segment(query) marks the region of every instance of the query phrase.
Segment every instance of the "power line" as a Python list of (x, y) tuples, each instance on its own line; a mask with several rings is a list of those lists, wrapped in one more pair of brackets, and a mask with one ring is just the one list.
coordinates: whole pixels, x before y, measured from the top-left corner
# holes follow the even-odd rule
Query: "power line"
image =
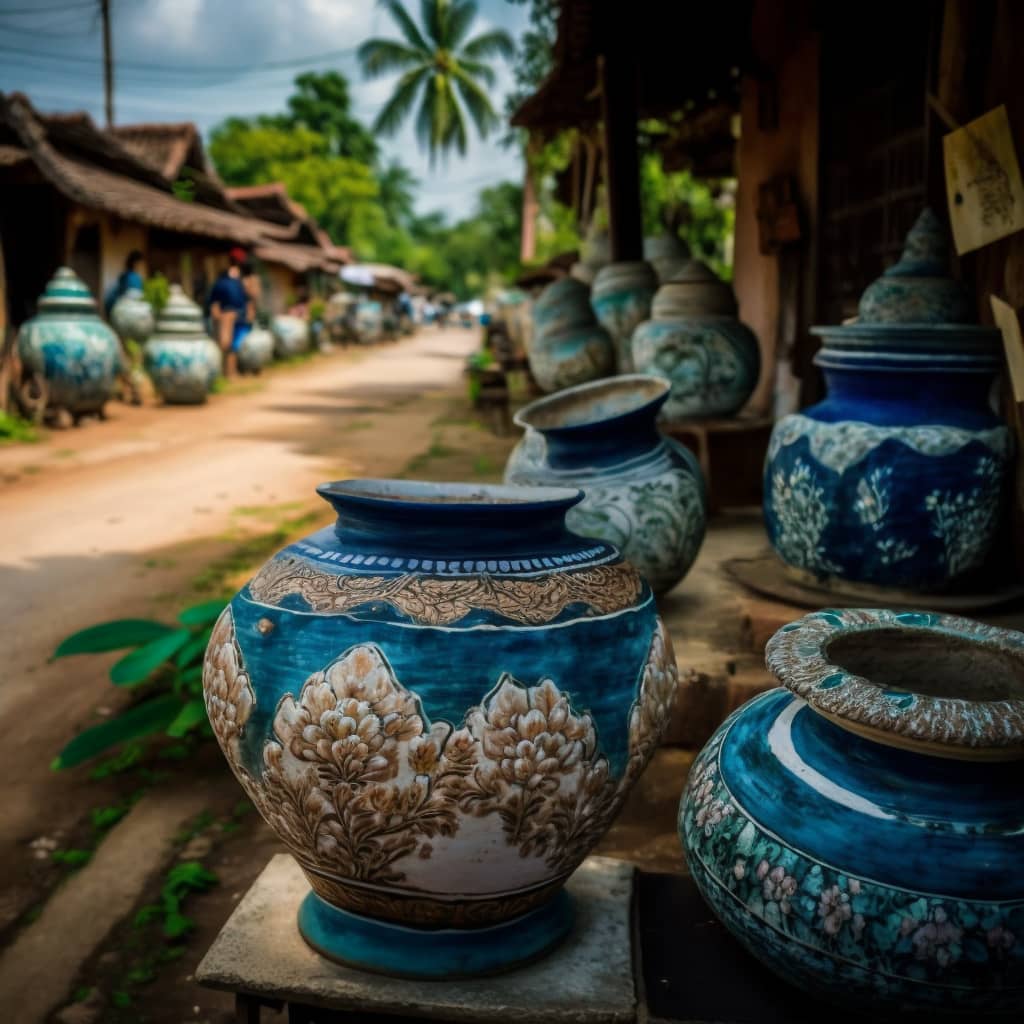
[(8, 8), (0, 11), (0, 17), (15, 15), (65, 12), (87, 8), (96, 8), (95, 0), (78, 0), (78, 2), (52, 6), (17, 8)]

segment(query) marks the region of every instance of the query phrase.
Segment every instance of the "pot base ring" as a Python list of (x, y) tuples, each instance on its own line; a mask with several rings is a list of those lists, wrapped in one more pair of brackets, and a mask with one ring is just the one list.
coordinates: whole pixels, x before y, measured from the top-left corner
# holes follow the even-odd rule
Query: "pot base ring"
[(831, 606), (856, 606), (914, 610), (921, 608), (953, 613), (968, 613), (1001, 606), (1024, 598), (1024, 583), (1009, 583), (986, 590), (974, 590), (959, 592), (916, 592), (910, 590), (840, 582), (820, 583), (810, 575), (788, 567), (770, 550), (757, 556), (734, 558), (723, 561), (722, 566), (728, 576), (756, 594), (797, 606), (815, 609)]
[(528, 913), (496, 925), (471, 929), (422, 929), (361, 916), (330, 905), (311, 890), (302, 901), (298, 913), (298, 929), (306, 943), (327, 959), (361, 970), (398, 977), (428, 980), (449, 980), (499, 974), (542, 957), (567, 936), (575, 917), (572, 898), (562, 889), (550, 901)]

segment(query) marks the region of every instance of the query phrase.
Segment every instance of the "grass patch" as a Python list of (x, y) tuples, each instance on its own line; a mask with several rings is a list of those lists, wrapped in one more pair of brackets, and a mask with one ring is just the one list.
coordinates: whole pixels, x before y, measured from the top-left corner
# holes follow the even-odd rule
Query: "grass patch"
[(479, 454), (474, 460), (472, 469), (475, 476), (492, 476), (496, 470), (496, 465), (490, 457), (484, 454)]
[(434, 461), (451, 457), (459, 454), (459, 450), (447, 447), (435, 433), (429, 447), (423, 452), (413, 457), (409, 460), (399, 476), (406, 478), (412, 475), (422, 473), (429, 464)]
[(146, 559), (143, 564), (146, 569), (170, 569), (177, 566), (177, 560), (169, 557), (152, 557)]
[(0, 443), (35, 443), (42, 439), (42, 432), (30, 422), (16, 415), (0, 410)]

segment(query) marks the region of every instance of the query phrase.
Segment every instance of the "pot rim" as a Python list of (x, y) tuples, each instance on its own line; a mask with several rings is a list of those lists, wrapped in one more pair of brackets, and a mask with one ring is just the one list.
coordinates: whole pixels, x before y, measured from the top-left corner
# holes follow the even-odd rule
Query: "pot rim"
[[(621, 417), (632, 415), (651, 406), (658, 407), (667, 400), (671, 387), (671, 383), (661, 377), (649, 374), (634, 373), (600, 378), (572, 386), (539, 398), (518, 410), (513, 417), (513, 423), (524, 429), (530, 428), (545, 432), (569, 432), (593, 427), (596, 423), (612, 423)], [(617, 410), (613, 415), (598, 414), (566, 424), (547, 424), (531, 422), (538, 412), (543, 414), (564, 404), (570, 404), (580, 396), (603, 391), (610, 393), (625, 392), (640, 384), (644, 385), (644, 393), (637, 389), (639, 399), (635, 405)]]
[[(1007, 760), (1024, 758), (1024, 633), (992, 626), (959, 616), (921, 611), (846, 608), (821, 610), (781, 627), (767, 643), (766, 662), (771, 674), (818, 712), (842, 727), (882, 743), (951, 758), (977, 760)], [(1011, 674), (1020, 680), (1019, 696), (987, 699), (933, 695), (908, 686), (884, 685), (839, 664), (829, 649), (840, 638), (862, 633), (865, 638), (882, 633), (937, 637), (964, 647), (971, 647), (984, 656), (1012, 661)]]
[(318, 494), (330, 502), (333, 497), (343, 498), (349, 504), (361, 505), (367, 508), (424, 509), (436, 510), (442, 507), (470, 511), (493, 511), (501, 508), (525, 510), (551, 510), (568, 509), (583, 499), (583, 492), (576, 488), (438, 482), (387, 478), (348, 478), (324, 483), (316, 488)]

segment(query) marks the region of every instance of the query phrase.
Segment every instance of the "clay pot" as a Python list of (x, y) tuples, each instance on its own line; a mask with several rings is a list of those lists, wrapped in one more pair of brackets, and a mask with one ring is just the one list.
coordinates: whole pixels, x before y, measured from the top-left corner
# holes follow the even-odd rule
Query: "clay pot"
[(309, 347), (310, 337), (309, 326), (306, 320), (301, 318), (287, 315), (277, 315), (272, 318), (271, 325), (271, 330), (274, 340), (274, 356), (279, 359), (285, 359), (306, 352)]
[(668, 394), (668, 385), (659, 378), (631, 375), (579, 385), (532, 403), (516, 413), (515, 422), (527, 431), (509, 457), (504, 476), (507, 483), (583, 488), (584, 500), (569, 511), (565, 520), (573, 531), (614, 544), (648, 581), (655, 593), (663, 593), (679, 583), (693, 564), (704, 537), (706, 524), (705, 482), (690, 450), (659, 433), (654, 422)]
[(239, 371), (243, 373), (258, 373), (272, 361), (274, 352), (274, 338), (270, 331), (260, 326), (254, 326), (242, 340), (237, 351), (237, 360)]
[(145, 299), (141, 290), (136, 288), (130, 288), (115, 302), (110, 312), (110, 323), (122, 338), (142, 344), (152, 335), (155, 325), (155, 319), (152, 306)]
[(747, 703), (718, 730), (693, 764), (680, 808), (679, 829), (691, 875), (713, 911), (750, 952), (803, 992), (882, 1010), (917, 1010), (933, 1015), (961, 1011), (976, 1019), (988, 1013), (1024, 1013), (1024, 884), (1018, 871), (1024, 857), (1024, 819), (1020, 799), (1024, 745), (1024, 634), (945, 615), (877, 610), (817, 612), (782, 628), (767, 645), (768, 668), (783, 685)]
[(299, 929), (307, 941), (329, 958), (386, 973), (439, 978), (495, 972), (540, 955), (567, 933), (573, 914), (561, 885), (605, 832), (659, 740), (677, 684), (674, 659), (648, 587), (612, 547), (566, 530), (565, 514), (582, 496), (576, 491), (358, 479), (323, 485), (318, 491), (337, 511), (339, 521), (278, 553), (234, 599), (216, 624), (203, 671), (211, 727), (248, 796), (297, 858), (313, 888), (300, 909)]
[(154, 334), (143, 347), (143, 364), (161, 398), (168, 404), (199, 404), (204, 402), (222, 368), (222, 357), (219, 347), (206, 335), (200, 309), (184, 292), (179, 284), (171, 284), (169, 298), (157, 321)]
[(737, 306), (732, 289), (718, 278), (704, 263), (690, 261), (673, 279), (662, 284), (653, 300), (650, 319), (640, 324), (632, 335), (632, 354), (637, 371), (662, 376), (672, 384), (672, 391), (664, 411), (665, 419), (726, 416), (736, 413), (748, 399), (756, 385), (760, 368), (760, 349), (754, 333), (736, 318)]
[(47, 402), (51, 408), (66, 410), (76, 418), (84, 414), (102, 412), (103, 407), (113, 394), (116, 376), (122, 364), (121, 348), (114, 331), (98, 316), (95, 300), (85, 285), (70, 268), (60, 267), (39, 299), (37, 315), (22, 324), (18, 337), (18, 352), (24, 368), (46, 380)]
[(634, 368), (631, 346), (632, 334), (637, 325), (649, 317), (652, 299), (657, 288), (657, 276), (649, 263), (640, 261), (608, 264), (601, 269), (594, 280), (591, 296), (591, 303), (599, 323), (608, 331), (614, 345), (617, 373), (631, 373)]
[[(823, 370), (829, 394), (824, 401), (776, 422), (766, 463), (764, 511), (770, 541), (793, 572), (840, 585), (844, 582), (917, 591), (967, 587), (980, 576), (1004, 524), (1011, 435), (988, 404), (992, 383), (1002, 364), (999, 331), (970, 324), (938, 321), (948, 310), (964, 311), (966, 300), (953, 301), (954, 282), (936, 284), (947, 254), (943, 239), (934, 232), (934, 218), (926, 212), (908, 237), (904, 258), (866, 291), (859, 321), (843, 326), (814, 328), (824, 344), (814, 360)], [(877, 320), (888, 308), (901, 317), (904, 304), (924, 319), (919, 322)]]

